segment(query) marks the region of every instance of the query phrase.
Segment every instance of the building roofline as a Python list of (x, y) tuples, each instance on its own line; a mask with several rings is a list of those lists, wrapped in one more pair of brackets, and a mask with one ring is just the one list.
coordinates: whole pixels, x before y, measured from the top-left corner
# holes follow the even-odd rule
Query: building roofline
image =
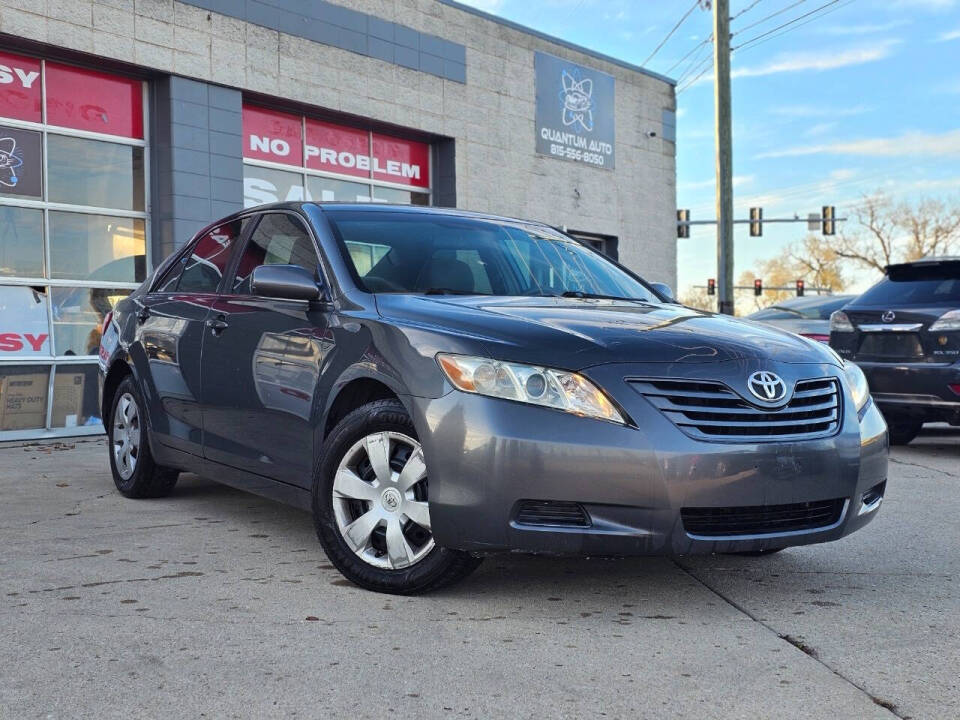
[(621, 67), (636, 72), (643, 74), (664, 82), (674, 87), (677, 85), (676, 80), (648, 69), (565, 40), (498, 16), (454, 0), (436, 0), (440, 3), (527, 34)]

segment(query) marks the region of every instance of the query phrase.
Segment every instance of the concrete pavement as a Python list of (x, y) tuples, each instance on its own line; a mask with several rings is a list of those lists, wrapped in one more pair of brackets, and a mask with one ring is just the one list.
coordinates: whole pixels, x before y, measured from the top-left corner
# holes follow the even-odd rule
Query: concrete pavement
[(960, 717), (960, 593), (957, 588), (960, 503), (960, 432), (941, 429), (892, 454), (887, 496), (879, 518), (863, 531), (833, 544), (792, 549), (768, 558), (708, 557), (679, 559), (575, 560), (520, 557), (490, 558), (466, 583), (425, 597), (403, 598), (367, 593), (345, 582), (324, 558), (307, 514), (188, 475), (170, 498), (128, 501), (113, 489), (102, 440), (0, 449), (0, 718), (58, 717), (436, 717), (827, 718)]

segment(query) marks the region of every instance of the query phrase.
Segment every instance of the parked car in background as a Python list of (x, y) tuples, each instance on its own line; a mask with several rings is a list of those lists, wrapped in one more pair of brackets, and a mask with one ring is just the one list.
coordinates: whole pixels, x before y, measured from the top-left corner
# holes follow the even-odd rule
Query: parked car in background
[(857, 296), (853, 295), (814, 295), (788, 299), (748, 315), (747, 319), (766, 323), (791, 332), (825, 343), (830, 341), (830, 317), (833, 312), (840, 309)]
[(859, 365), (867, 376), (873, 397), (888, 422), (891, 444), (907, 444), (917, 435), (924, 422), (943, 421), (960, 426), (960, 257), (934, 257), (912, 262), (887, 266), (884, 278), (831, 317), (830, 344), (840, 356)]
[(487, 553), (516, 551), (586, 555), (770, 553), (786, 547), (835, 540), (866, 525), (881, 505), (887, 473), (886, 425), (872, 401), (862, 372), (819, 343), (761, 325), (679, 306), (636, 275), (568, 235), (541, 224), (441, 208), (363, 204), (282, 203), (244, 211), (204, 229), (107, 317), (99, 354), (111, 470), (119, 492), (134, 498), (168, 494), (184, 469), (312, 510), (320, 541), (332, 563), (357, 585), (384, 592), (415, 593), (465, 577)]

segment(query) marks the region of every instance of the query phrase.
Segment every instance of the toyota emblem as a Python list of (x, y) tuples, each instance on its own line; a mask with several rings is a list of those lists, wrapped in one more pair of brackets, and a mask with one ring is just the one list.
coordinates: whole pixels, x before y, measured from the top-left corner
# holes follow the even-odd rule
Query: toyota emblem
[(882, 318), (883, 322), (889, 323), (894, 321), (896, 317), (895, 312), (891, 311), (887, 311), (883, 313)]
[(787, 390), (785, 382), (775, 373), (767, 371), (758, 371), (751, 374), (748, 379), (748, 388), (753, 395), (764, 402), (776, 402), (781, 400), (786, 396)]

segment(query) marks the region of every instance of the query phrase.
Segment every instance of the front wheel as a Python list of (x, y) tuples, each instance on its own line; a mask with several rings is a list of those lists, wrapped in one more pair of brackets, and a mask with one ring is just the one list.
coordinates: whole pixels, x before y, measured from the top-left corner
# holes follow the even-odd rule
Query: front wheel
[(910, 443), (919, 433), (923, 425), (923, 420), (906, 415), (900, 415), (891, 413), (885, 416), (888, 427), (888, 431), (889, 441), (891, 445), (905, 445)]
[(423, 452), (408, 412), (398, 400), (379, 400), (362, 406), (345, 417), (332, 431), (324, 444), (313, 486), (313, 514), (318, 537), (330, 560), (346, 578), (365, 589), (396, 594), (412, 594), (430, 591), (462, 579), (480, 565), (480, 559), (463, 552), (436, 546), (431, 529), (428, 472)]

